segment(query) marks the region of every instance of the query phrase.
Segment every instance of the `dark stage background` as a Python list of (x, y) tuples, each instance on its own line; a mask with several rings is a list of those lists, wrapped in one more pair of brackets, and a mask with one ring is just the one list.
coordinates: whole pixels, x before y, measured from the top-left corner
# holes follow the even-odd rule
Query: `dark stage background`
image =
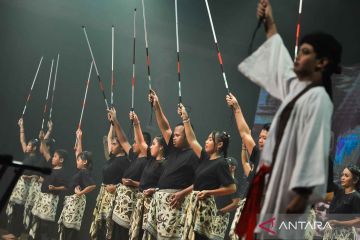
[[(147, 101), (147, 81), (145, 61), (145, 47), (141, 4), (141, 0), (109, 0), (105, 1), (83, 0), (70, 1), (42, 0), (25, 1), (17, 0), (0, 0), (0, 71), (1, 75), (0, 100), (1, 123), (0, 128), (0, 153), (11, 153), (18, 159), (22, 159), (17, 122), (23, 108), (40, 57), (45, 56), (25, 117), (25, 129), (27, 139), (37, 136), (40, 129), (51, 59), (60, 53), (60, 58), (53, 114), (56, 147), (72, 150), (91, 58), (86, 43), (81, 26), (86, 25), (98, 67), (106, 88), (106, 95), (110, 100), (111, 54), (111, 26), (115, 24), (115, 75), (116, 81), (115, 102), (120, 120), (128, 133), (130, 124), (127, 116), (130, 108), (132, 59), (133, 9), (138, 8), (137, 25), (135, 110), (138, 114), (144, 130), (150, 131), (153, 135), (159, 133), (155, 122), (147, 127), (150, 115), (149, 105)], [(230, 110), (226, 107), (224, 86), (218, 63), (204, 0), (179, 0), (178, 5), (179, 31), (182, 73), (183, 102), (191, 108), (191, 118), (200, 142), (204, 142), (207, 135), (212, 129), (227, 130), (232, 136), (229, 153), (240, 160), (241, 144)], [(252, 125), (257, 105), (259, 88), (243, 77), (237, 70), (238, 63), (247, 56), (247, 50), (251, 34), (257, 22), (255, 15), (257, 1), (211, 0), (209, 2), (231, 92), (238, 98), (248, 122)], [(177, 94), (176, 51), (174, 5), (174, 1), (166, 0), (145, 0), (153, 86), (158, 94), (165, 112), (173, 127), (180, 119), (176, 114)], [(359, 0), (333, 1), (320, 0), (314, 1), (304, 0), (303, 7), (301, 34), (317, 30), (329, 32), (335, 35), (344, 46), (343, 61), (344, 65), (349, 66), (359, 62), (360, 43), (360, 31), (357, 11), (360, 7)], [(99, 185), (101, 180), (101, 169), (104, 159), (103, 155), (102, 138), (108, 131), (105, 108), (95, 74), (91, 80), (83, 122), (84, 148), (93, 152), (95, 165), (93, 173)], [(293, 56), (298, 6), (298, 1), (285, 1), (273, 0), (272, 4), (279, 31)], [(87, 237), (97, 190), (89, 195), (82, 228), (83, 240)], [(76, 170), (73, 156), (66, 164), (70, 174)], [(254, 45), (257, 46), (266, 38), (260, 29)], [(10, 176), (1, 182), (1, 194)], [(242, 180), (241, 168), (236, 176)], [(5, 216), (1, 215), (1, 224)]]

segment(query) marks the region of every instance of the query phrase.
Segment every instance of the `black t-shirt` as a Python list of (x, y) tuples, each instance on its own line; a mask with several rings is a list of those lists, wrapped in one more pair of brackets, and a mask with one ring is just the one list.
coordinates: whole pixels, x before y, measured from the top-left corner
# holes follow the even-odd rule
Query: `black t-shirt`
[(51, 174), (44, 177), (44, 180), (41, 187), (41, 192), (45, 193), (49, 193), (53, 194), (58, 195), (62, 192), (60, 191), (53, 191), (48, 189), (49, 185), (52, 185), (56, 187), (65, 186), (66, 188), (67, 184), (67, 179), (64, 168), (59, 168), (61, 169), (52, 169), (52, 170)]
[[(148, 160), (148, 159), (149, 154), (146, 155), (148, 156), (138, 158), (136, 154), (134, 152), (132, 147), (129, 151), (130, 166), (129, 167), (125, 172), (123, 176), (123, 178), (128, 178), (134, 181), (140, 181), (141, 175), (143, 171)], [(148, 150), (147, 153), (149, 153), (150, 152)]]
[[(360, 218), (360, 193), (356, 191), (355, 191), (351, 193), (345, 194), (344, 189), (340, 186), (334, 183), (333, 188), (334, 186), (334, 197), (330, 205), (329, 209), (330, 219), (334, 219), (342, 221), (350, 220), (355, 218), (356, 216)], [(332, 218), (331, 214), (340, 214), (338, 215), (334, 215), (333, 218)], [(349, 216), (345, 216), (348, 214), (353, 214)]]
[(130, 162), (127, 156), (121, 156), (117, 157), (113, 155), (111, 155), (109, 160), (106, 161), (103, 167), (102, 172), (102, 182), (105, 184), (116, 184), (120, 183), (125, 171), (127, 170), (130, 164)]
[(249, 173), (247, 179), (250, 184), (252, 180), (256, 173), (257, 167), (259, 163), (260, 157), (260, 153), (261, 153), (257, 146), (254, 146), (251, 154), (249, 158), (250, 165), (252, 166), (252, 170)]
[(74, 191), (75, 187), (80, 186), (81, 190), (82, 190), (89, 186), (94, 185), (95, 185), (95, 182), (91, 175), (89, 170), (87, 169), (80, 169), (82, 170), (78, 170), (77, 172), (72, 178), (69, 185), (68, 190), (66, 194), (68, 195), (72, 195), (76, 193)]
[(139, 185), (140, 190), (145, 190), (151, 188), (156, 188), (158, 184), (159, 179), (164, 169), (164, 167), (166, 160), (156, 160), (152, 158), (147, 160), (147, 163), (144, 169), (140, 179), (140, 187)]
[(172, 135), (167, 146), (166, 152), (168, 153), (167, 161), (164, 167), (164, 171), (159, 180), (158, 185), (158, 189), (183, 189), (188, 187), (193, 184), (195, 172), (199, 162), (199, 160), (195, 154), (192, 149), (179, 149), (174, 147), (173, 142), (173, 135)]
[(233, 184), (234, 180), (230, 173), (229, 167), (225, 159), (222, 157), (212, 160), (210, 160), (210, 156), (202, 149), (200, 159), (200, 163), (198, 167), (195, 172), (194, 187), (194, 191), (209, 190), (216, 189), (222, 186), (227, 186)]
[[(33, 155), (34, 154), (25, 153), (24, 156), (23, 164), (26, 165), (34, 166), (39, 167), (47, 167), (47, 164), (45, 159), (41, 156), (37, 154)], [(42, 176), (43, 175), (39, 172), (30, 170), (25, 170), (23, 173), (23, 175), (31, 176), (32, 175)]]
[(223, 208), (231, 203), (233, 199), (241, 198), (241, 189), (238, 182), (236, 178), (235, 177), (234, 182), (236, 185), (236, 191), (233, 193), (229, 195), (222, 196), (216, 197), (215, 198), (216, 205), (219, 210)]

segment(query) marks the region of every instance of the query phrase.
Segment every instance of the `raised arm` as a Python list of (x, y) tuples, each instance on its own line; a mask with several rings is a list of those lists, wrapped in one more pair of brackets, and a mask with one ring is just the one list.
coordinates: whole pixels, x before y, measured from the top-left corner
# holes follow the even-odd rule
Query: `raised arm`
[(277, 32), (276, 27), (269, 0), (261, 0), (258, 6), (257, 13), (257, 17), (262, 19), (265, 26), (266, 35), (268, 39), (251, 55), (244, 60), (238, 67), (239, 71), (241, 72), (249, 79), (266, 90), (272, 96), (282, 101), (286, 98), (292, 88), (294, 88), (296, 84), (302, 84), (297, 80), (296, 75), (293, 70), (294, 63), (280, 36)]
[(76, 140), (77, 138), (75, 149), (75, 158), (77, 158), (77, 157), (82, 151), (82, 130), (80, 129), (79, 128), (76, 132)]
[(109, 133), (108, 131), (107, 140), (107, 150), (108, 156), (111, 152), (111, 149), (112, 139), (114, 128), (112, 124), (110, 124)]
[(179, 115), (182, 119), (184, 125), (186, 137), (188, 142), (190, 146), (193, 150), (199, 159), (200, 158), (202, 149), (202, 147), (197, 140), (194, 132), (192, 127), (190, 123), (190, 119), (187, 112), (185, 108), (181, 103), (178, 108), (178, 113)]
[(20, 118), (18, 122), (18, 123), (20, 130), (20, 141), (23, 152), (25, 153), (26, 151), (27, 143), (26, 145), (25, 133), (23, 121), (23, 118)]
[(49, 139), (53, 129), (53, 122), (50, 120), (49, 120), (47, 125), (48, 127), (48, 129), (44, 137), (45, 141), (47, 139)]
[(252, 169), (252, 168), (248, 161), (248, 155), (247, 150), (244, 144), (242, 144), (242, 148), (241, 157), (242, 165), (245, 176), (248, 177), (249, 174)]
[(253, 149), (256, 144), (253, 138), (252, 138), (250, 129), (247, 123), (246, 122), (241, 110), (240, 106), (235, 96), (230, 93), (230, 94), (226, 96), (226, 99), (228, 106), (232, 108), (234, 113), (237, 125), (238, 131), (242, 139), (242, 141), (249, 154), (250, 156), (253, 150)]
[(169, 143), (172, 133), (172, 131), (169, 123), (168, 120), (164, 114), (161, 107), (158, 97), (155, 92), (156, 91), (151, 90), (149, 96), (149, 100), (151, 104), (152, 104), (155, 111), (155, 113), (158, 125), (166, 143), (167, 144)]
[(257, 15), (258, 18), (263, 18), (263, 22), (265, 29), (266, 35), (268, 39), (277, 33), (277, 29), (272, 12), (272, 8), (270, 3), (269, 0), (260, 0), (258, 4)]
[(50, 154), (49, 147), (47, 147), (45, 141), (46, 141), (45, 139), (45, 135), (43, 130), (40, 130), (39, 137), (40, 142), (40, 146), (39, 150), (41, 154), (42, 154), (46, 161), (47, 161), (51, 160), (51, 156)]
[(116, 111), (115, 108), (110, 108), (112, 109), (108, 110), (108, 117), (109, 121), (112, 121), (114, 125), (113, 128), (114, 126), (115, 133), (122, 147), (126, 153), (128, 155), (131, 148), (131, 147), (123, 130), (121, 127), (116, 115)]
[(135, 139), (135, 140), (140, 148), (140, 152), (138, 156), (138, 157), (142, 157), (147, 155), (148, 146), (144, 139), (141, 127), (140, 122), (137, 115), (134, 111), (131, 111), (129, 114), (130, 118), (133, 122), (134, 127)]
[(106, 160), (109, 160), (110, 158), (110, 152), (108, 148), (108, 143), (107, 136), (103, 136), (103, 140), (104, 154)]

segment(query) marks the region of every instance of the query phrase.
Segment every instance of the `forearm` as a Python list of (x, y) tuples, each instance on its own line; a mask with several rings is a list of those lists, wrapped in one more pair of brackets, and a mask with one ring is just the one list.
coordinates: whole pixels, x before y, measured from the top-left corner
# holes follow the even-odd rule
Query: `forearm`
[(23, 150), (25, 153), (26, 148), (26, 144), (25, 131), (23, 127), (20, 127), (20, 142)]
[(226, 206), (219, 210), (222, 212), (229, 212), (236, 209), (238, 206), (240, 199), (236, 199), (235, 201), (233, 200), (231, 204), (230, 202), (230, 204)]
[(278, 33), (276, 25), (274, 19), (270, 19), (265, 23), (265, 27), (266, 35), (267, 39), (271, 38), (271, 37), (277, 33)]
[(193, 185), (190, 185), (190, 186), (180, 191), (180, 193), (184, 196), (186, 196), (193, 191)]
[(83, 194), (86, 194), (92, 191), (96, 188), (96, 185), (92, 185), (90, 186), (89, 186), (85, 188), (81, 191), (80, 192), (81, 196)]
[(114, 125), (115, 133), (120, 143), (124, 150), (128, 153), (128, 148), (129, 150), (130, 146), (128, 142), (127, 138), (121, 126), (120, 125), (119, 121), (117, 119), (113, 121)]
[(162, 110), (161, 106), (159, 102), (156, 102), (156, 104), (154, 104), (154, 108), (157, 121), (159, 127), (161, 131), (161, 132), (166, 131), (170, 129), (170, 125), (167, 119)]
[(238, 130), (241, 137), (243, 138), (245, 135), (246, 134), (250, 134), (251, 132), (249, 127), (246, 122), (241, 109), (239, 105), (235, 105), (234, 108), (234, 113), (237, 125)]
[(243, 170), (246, 177), (248, 176), (250, 171), (251, 171), (251, 167), (249, 163), (248, 164), (247, 151), (246, 153), (246, 148), (243, 148), (242, 150), (241, 157)]
[(111, 149), (109, 149), (108, 143), (107, 136), (103, 136), (103, 140), (104, 152), (105, 159), (108, 160), (110, 159), (110, 155), (109, 157)]
[(353, 227), (351, 226), (358, 227), (359, 227), (360, 223), (360, 218), (356, 218), (351, 220), (345, 221), (337, 221), (337, 224), (342, 226), (349, 227)]
[(77, 157), (82, 151), (82, 137), (77, 137), (77, 141), (76, 146), (75, 153), (76, 157), (75, 155), (76, 159)]
[(134, 122), (134, 127), (135, 139), (139, 144), (140, 149), (141, 153), (140, 154), (142, 155), (147, 154), (147, 150), (148, 146), (146, 142), (145, 141), (142, 131), (142, 129), (139, 121), (136, 125)]
[(52, 129), (48, 129), (48, 130), (45, 135), (44, 138), (45, 139), (49, 139), (51, 135), (52, 131)]
[(65, 191), (67, 188), (64, 186), (57, 186), (59, 187), (54, 187), (54, 189), (52, 190), (59, 191)]
[(194, 132), (190, 122), (190, 121), (189, 117), (188, 119), (183, 121), (184, 126), (185, 130), (186, 137), (189, 144), (192, 149), (197, 156), (199, 159), (201, 155), (202, 148), (198, 141), (197, 140)]
[(217, 189), (211, 190), (207, 190), (208, 194), (214, 196), (221, 196), (228, 195), (235, 192), (236, 190), (236, 185), (234, 184), (232, 184), (226, 187), (221, 187)]

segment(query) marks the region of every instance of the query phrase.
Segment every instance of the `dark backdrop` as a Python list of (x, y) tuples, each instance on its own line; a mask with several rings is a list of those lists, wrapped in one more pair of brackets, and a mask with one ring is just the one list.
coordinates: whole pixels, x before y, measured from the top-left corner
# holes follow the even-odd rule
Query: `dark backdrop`
[[(54, 134), (57, 146), (71, 151), (73, 144), (88, 72), (91, 59), (81, 27), (85, 24), (92, 45), (98, 68), (104, 82), (108, 99), (110, 99), (111, 53), (111, 26), (115, 24), (115, 71), (116, 81), (115, 102), (120, 120), (128, 133), (129, 129), (128, 113), (130, 106), (131, 93), (133, 14), (134, 7), (138, 7), (137, 29), (135, 110), (138, 114), (144, 129), (148, 129), (152, 134), (158, 134), (156, 123), (151, 127), (147, 127), (150, 114), (149, 105), (147, 101), (147, 82), (145, 62), (145, 46), (141, 4), (141, 0), (109, 0), (105, 1), (83, 0), (70, 1), (42, 0), (23, 1), (19, 0), (0, 0), (0, 71), (1, 75), (0, 100), (1, 123), (0, 153), (12, 153), (17, 159), (22, 159), (17, 121), (20, 116), (27, 95), (40, 57), (45, 56), (25, 118), (25, 129), (27, 138), (37, 136), (40, 129), (51, 59), (60, 53), (60, 59), (53, 114), (54, 125)], [(199, 141), (203, 142), (210, 130), (219, 129), (228, 131), (232, 136), (229, 153), (240, 160), (241, 142), (224, 99), (226, 94), (214, 47), (212, 35), (204, 1), (194, 0), (178, 0), (178, 6), (183, 102), (191, 108), (191, 116)], [(209, 2), (230, 88), (240, 102), (249, 125), (252, 126), (259, 89), (237, 71), (237, 64), (246, 57), (250, 36), (257, 22), (255, 15), (257, 1), (211, 0)], [(145, 0), (153, 86), (157, 91), (163, 106), (172, 126), (180, 121), (176, 113), (177, 95), (176, 49), (175, 32), (174, 1), (166, 0)], [(344, 47), (343, 60), (344, 65), (358, 63), (360, 50), (360, 32), (358, 14), (360, 4), (359, 0), (320, 0), (314, 1), (304, 0), (303, 7), (301, 34), (316, 30), (326, 31), (335, 34)], [(103, 159), (102, 137), (108, 130), (104, 104), (95, 75), (93, 73), (83, 120), (84, 149), (93, 150), (95, 163), (94, 174), (99, 184)], [(278, 29), (293, 56), (298, 6), (298, 1), (277, 1), (272, 2)], [(84, 223), (85, 233), (89, 228), (90, 214), (97, 192), (91, 194)], [(259, 45), (265, 38), (261, 28), (255, 42), (255, 46)], [(74, 158), (70, 158), (67, 167), (73, 171), (75, 167)], [(237, 177), (241, 177), (240, 170)]]

